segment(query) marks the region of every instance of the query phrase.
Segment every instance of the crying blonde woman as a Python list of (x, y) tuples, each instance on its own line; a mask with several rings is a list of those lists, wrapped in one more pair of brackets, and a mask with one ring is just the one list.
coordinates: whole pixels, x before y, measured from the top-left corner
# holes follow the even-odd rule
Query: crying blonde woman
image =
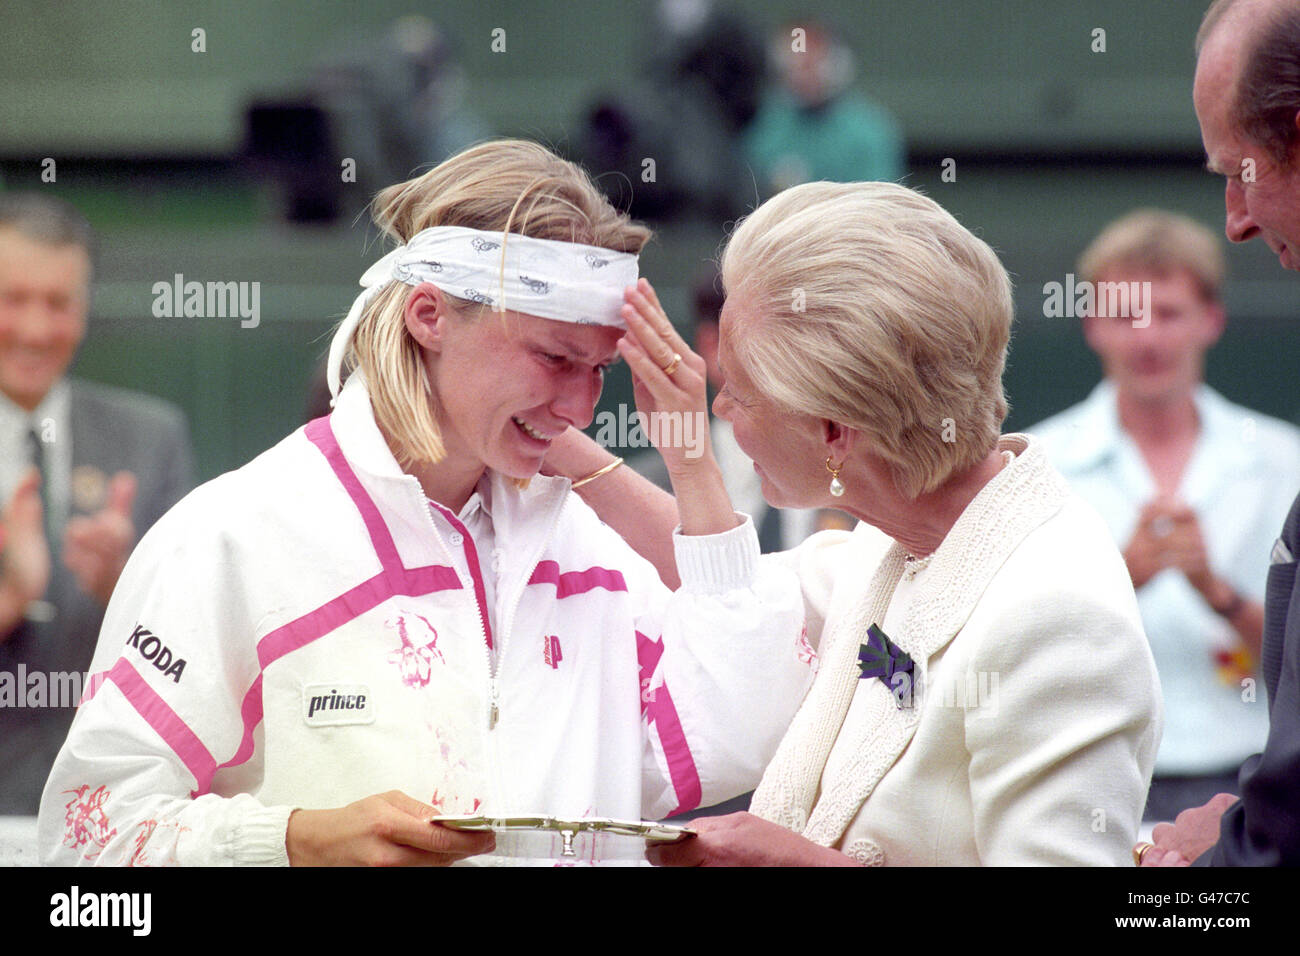
[[(572, 479), (538, 473), (557, 439), (589, 425), (608, 364), (640, 348), (625, 316), (648, 231), (610, 206), (583, 171), (533, 143), (499, 140), (474, 147), (375, 198), (374, 219), (396, 246), (362, 274), (363, 290), (334, 337), (328, 369), (336, 406), (245, 466), (201, 486), (160, 520), (132, 554), (108, 609), (87, 693), (43, 796), (39, 840), (47, 863), (316, 864), (438, 865), (493, 851), (492, 834), (461, 832), (434, 822), (442, 814), (657, 818), (721, 800), (754, 786), (812, 676), (796, 651), (804, 626), (804, 602), (792, 578), (760, 563), (753, 523), (729, 511), (719, 476), (692, 475), (706, 505), (682, 510), (678, 528), (652, 547), (665, 573), (637, 554), (573, 492), (611, 480), (608, 461)], [(152, 667), (128, 635), (145, 628), (187, 665), (176, 680)], [(93, 830), (69, 827), (90, 792), (109, 825)], [(703, 370), (694, 359), (670, 367), (677, 381), (703, 395)]]

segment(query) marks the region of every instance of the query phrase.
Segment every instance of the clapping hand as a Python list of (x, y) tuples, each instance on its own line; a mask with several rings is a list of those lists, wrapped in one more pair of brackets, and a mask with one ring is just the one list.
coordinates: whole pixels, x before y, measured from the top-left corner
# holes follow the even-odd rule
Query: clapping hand
[(1205, 591), (1213, 581), (1206, 548), (1197, 516), (1189, 506), (1174, 497), (1159, 497), (1142, 508), (1134, 534), (1123, 553), (1136, 589), (1140, 588), (1159, 572), (1167, 568), (1175, 568), (1183, 572), (1198, 591)]
[(33, 466), (24, 474), (4, 507), (0, 522), (0, 641), (9, 634), (22, 618), (27, 606), (45, 593), (50, 577), (50, 554), (43, 528), (42, 504), (39, 492), (40, 478), (38, 470)]
[(110, 482), (106, 506), (94, 515), (73, 517), (68, 521), (64, 538), (64, 562), (73, 573), (81, 589), (97, 598), (103, 604), (107, 604), (134, 542), (135, 530), (131, 515), (137, 484), (133, 474), (123, 471), (116, 474)]

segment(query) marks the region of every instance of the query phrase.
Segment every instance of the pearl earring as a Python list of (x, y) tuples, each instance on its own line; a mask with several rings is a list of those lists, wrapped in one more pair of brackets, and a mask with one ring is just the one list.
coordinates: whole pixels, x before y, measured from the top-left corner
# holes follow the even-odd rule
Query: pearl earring
[(831, 458), (829, 455), (825, 463), (827, 469), (831, 474), (832, 478), (829, 487), (830, 494), (835, 497), (841, 497), (845, 492), (845, 487), (839, 478), (839, 473), (842, 467), (833, 467), (831, 464)]

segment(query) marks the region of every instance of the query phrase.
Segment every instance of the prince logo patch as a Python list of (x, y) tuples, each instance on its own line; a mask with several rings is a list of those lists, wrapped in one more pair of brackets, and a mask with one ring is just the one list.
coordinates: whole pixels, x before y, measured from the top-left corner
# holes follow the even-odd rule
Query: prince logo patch
[(560, 643), (558, 636), (553, 635), (543, 636), (543, 662), (553, 669), (558, 669), (560, 661), (563, 659)]
[(303, 716), (307, 725), (315, 727), (373, 723), (375, 719), (374, 707), (368, 685), (339, 683), (318, 683), (304, 686), (302, 694)]

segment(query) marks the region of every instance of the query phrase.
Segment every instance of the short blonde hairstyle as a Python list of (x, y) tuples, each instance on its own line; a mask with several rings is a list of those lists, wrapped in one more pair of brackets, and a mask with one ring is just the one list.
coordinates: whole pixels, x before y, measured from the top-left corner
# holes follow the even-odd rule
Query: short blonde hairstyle
[(1001, 383), (1013, 314), (1011, 281), (994, 252), (931, 199), (895, 183), (814, 183), (793, 187), (768, 200), (736, 228), (722, 255), (721, 272), (728, 296), (741, 295), (752, 313), (743, 329), (732, 329), (735, 356), (757, 388), (782, 407), (860, 430), (889, 469), (897, 489), (910, 499), (934, 490), (983, 459), (995, 447), (1008, 406)]
[(1158, 209), (1145, 208), (1134, 211), (1107, 225), (1082, 253), (1077, 268), (1080, 278), (1095, 283), (1104, 275), (1116, 269), (1140, 270), (1162, 275), (1185, 271), (1193, 277), (1203, 298), (1208, 301), (1218, 301), (1226, 269), (1222, 247), (1214, 231), (1188, 217)]
[[(620, 252), (638, 254), (652, 233), (612, 207), (584, 170), (531, 141), (497, 140), (476, 145), (452, 157), (421, 176), (382, 190), (370, 206), (374, 222), (389, 236), (403, 244), (420, 231), (437, 226), (455, 226), (591, 245)], [(403, 312), (414, 287), (395, 280), (369, 304), (355, 333), (351, 350), (353, 362), (366, 379), (376, 420), (392, 440), (396, 457), (403, 467), (440, 461), (445, 455), (432, 394), (425, 372), (421, 348), (407, 330)], [(476, 319), (485, 311), (475, 303), (448, 295), (455, 311)]]

